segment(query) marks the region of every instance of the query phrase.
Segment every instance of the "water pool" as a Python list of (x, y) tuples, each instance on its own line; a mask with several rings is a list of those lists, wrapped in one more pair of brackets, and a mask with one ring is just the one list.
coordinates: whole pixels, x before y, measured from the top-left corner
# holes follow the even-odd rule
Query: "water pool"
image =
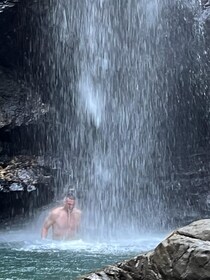
[(60, 279), (68, 279), (73, 280), (80, 276), (110, 264), (113, 264), (120, 261), (131, 258), (143, 252), (154, 248), (163, 238), (163, 234), (151, 235), (145, 234), (134, 240), (109, 240), (108, 242), (102, 241), (104, 242), (86, 240), (64, 241), (41, 240), (37, 234), (27, 230), (11, 230), (7, 232), (4, 231), (0, 232), (0, 280), (14, 280), (25, 279), (29, 280)]

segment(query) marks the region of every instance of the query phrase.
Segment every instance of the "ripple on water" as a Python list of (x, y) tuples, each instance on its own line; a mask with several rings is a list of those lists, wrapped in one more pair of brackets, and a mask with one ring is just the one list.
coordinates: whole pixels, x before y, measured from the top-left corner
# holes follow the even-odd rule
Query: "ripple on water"
[(79, 276), (113, 263), (119, 262), (137, 255), (142, 252), (150, 250), (156, 246), (163, 238), (163, 235), (151, 236), (142, 236), (137, 239), (115, 240), (99, 242), (81, 239), (72, 241), (54, 241), (49, 239), (45, 240), (37, 239), (37, 234), (36, 236), (32, 234), (19, 231), (0, 234), (0, 279), (24, 280), (28, 279), (32, 280), (59, 279), (74, 279)]

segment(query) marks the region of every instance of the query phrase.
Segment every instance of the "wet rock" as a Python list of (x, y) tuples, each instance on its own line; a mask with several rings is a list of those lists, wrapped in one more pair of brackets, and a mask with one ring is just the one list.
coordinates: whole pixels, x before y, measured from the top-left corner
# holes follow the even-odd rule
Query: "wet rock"
[(202, 3), (203, 7), (203, 11), (200, 17), (200, 21), (204, 24), (206, 31), (205, 37), (206, 37), (207, 42), (207, 46), (209, 46), (210, 37), (209, 33), (210, 29), (210, 1), (208, 0), (203, 0)]
[(0, 157), (0, 183), (2, 187), (4, 187), (3, 191), (19, 191), (24, 189), (24, 186), (30, 186), (30, 192), (34, 187), (36, 185), (42, 183), (46, 184), (50, 182), (51, 178), (49, 172), (49, 168), (39, 165), (37, 157), (33, 156), (15, 156), (17, 157), (10, 158)]
[(10, 8), (14, 6), (16, 2), (17, 4), (18, 0), (3, 0), (5, 1), (0, 1), (0, 13), (4, 11), (6, 8)]
[(5, 156), (0, 156), (0, 202), (1, 200), (0, 209), (0, 222), (6, 219), (20, 215), (24, 216), (31, 215), (35, 212), (36, 208), (41, 206), (52, 201), (54, 195), (54, 191), (52, 187), (53, 183), (53, 179), (49, 167), (39, 164), (39, 158), (34, 156), (17, 156), (12, 158)]
[(206, 8), (206, 7), (210, 6), (210, 1), (208, 0), (201, 0), (202, 5)]
[(44, 104), (42, 102), (38, 95), (21, 83), (16, 81), (17, 79), (10, 73), (2, 68), (0, 68), (0, 109), (1, 107), (0, 116), (0, 128), (7, 126), (11, 128), (15, 126), (19, 126), (23, 124), (26, 125), (33, 122), (38, 120), (40, 117), (48, 112), (48, 107)]
[(154, 250), (136, 257), (130, 260), (107, 267), (102, 270), (96, 272), (79, 278), (81, 280), (105, 279), (109, 280), (118, 279), (128, 279), (151, 280), (161, 280), (165, 279), (170, 280), (205, 280), (210, 279), (210, 219), (205, 219), (196, 221), (186, 226), (175, 231), (158, 245)]
[(210, 5), (206, 6), (204, 7), (206, 7), (203, 12), (200, 18), (202, 22), (206, 23), (207, 27), (208, 27), (210, 20)]
[(12, 191), (24, 191), (24, 186), (21, 184), (16, 183), (12, 183), (9, 187), (9, 190)]
[(196, 220), (203, 218), (208, 218), (210, 215), (210, 191), (209, 187), (210, 181), (209, 171), (210, 165), (210, 156), (206, 153), (200, 153), (192, 154), (189, 156), (178, 156), (171, 158), (173, 164), (173, 168), (171, 169), (170, 176), (167, 181), (162, 180), (162, 189), (164, 194), (164, 198), (166, 206), (165, 227), (171, 228), (178, 227)]

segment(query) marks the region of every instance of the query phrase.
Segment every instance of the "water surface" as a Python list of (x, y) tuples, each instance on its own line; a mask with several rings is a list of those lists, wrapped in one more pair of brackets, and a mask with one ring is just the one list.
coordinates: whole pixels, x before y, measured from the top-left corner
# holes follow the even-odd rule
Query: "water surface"
[(97, 241), (81, 239), (73, 241), (53, 241), (49, 239), (42, 241), (36, 232), (32, 232), (32, 230), (21, 229), (19, 230), (11, 230), (8, 232), (4, 231), (0, 232), (0, 279), (9, 280), (29, 279), (33, 280), (54, 279), (75, 279), (80, 276), (87, 273), (111, 264), (134, 257), (142, 252), (152, 249), (164, 238), (163, 234), (142, 234), (139, 238), (126, 240), (125, 239), (104, 241)]

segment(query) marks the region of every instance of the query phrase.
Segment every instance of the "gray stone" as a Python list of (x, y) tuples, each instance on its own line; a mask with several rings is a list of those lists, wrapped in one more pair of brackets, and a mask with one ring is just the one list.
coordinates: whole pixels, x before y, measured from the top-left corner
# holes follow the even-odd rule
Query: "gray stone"
[(8, 160), (4, 161), (3, 166), (0, 159), (0, 182), (4, 182), (4, 187), (5, 185), (4, 191), (19, 191), (24, 189), (24, 187), (28, 186), (28, 192), (36, 189), (34, 185), (39, 184), (49, 184), (51, 177), (48, 173), (47, 167), (39, 165), (37, 158), (34, 156), (17, 156), (12, 158), (8, 158)]
[(23, 191), (24, 190), (24, 186), (21, 184), (16, 183), (12, 183), (9, 187), (9, 190), (12, 191)]
[(54, 196), (54, 191), (52, 187), (53, 182), (53, 178), (50, 172), (50, 167), (46, 165), (40, 165), (39, 161), (40, 157), (21, 155), (23, 156), (7, 157), (0, 157), (0, 226), (4, 226), (4, 222), (12, 223), (12, 218), (19, 217), (26, 218), (33, 215), (38, 207), (45, 205), (47, 203), (51, 202)]
[(128, 279), (151, 280), (161, 280), (165, 279), (170, 280), (210, 280), (210, 219), (205, 219), (203, 220), (199, 220), (192, 223), (173, 232), (152, 251), (134, 258), (130, 260), (119, 263), (114, 266), (109, 266), (100, 271), (99, 271), (78, 279), (83, 280), (87, 279), (91, 280), (96, 279)]

